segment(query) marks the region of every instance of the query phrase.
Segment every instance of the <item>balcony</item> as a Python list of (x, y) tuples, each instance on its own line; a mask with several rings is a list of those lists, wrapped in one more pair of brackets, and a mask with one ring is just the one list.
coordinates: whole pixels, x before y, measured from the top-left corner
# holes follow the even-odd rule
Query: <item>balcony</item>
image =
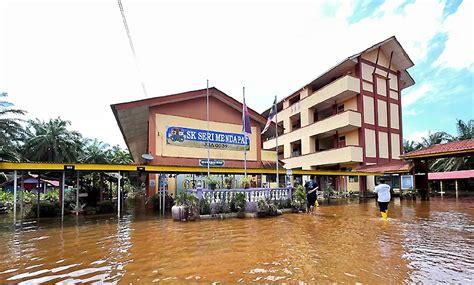
[(288, 158), (284, 160), (286, 170), (287, 169), (296, 169), (300, 168), (305, 169), (311, 169), (311, 167), (325, 165), (340, 164), (344, 163), (361, 162), (363, 161), (363, 156), (362, 147), (354, 146), (349, 146), (341, 148), (337, 148), (319, 152), (312, 153), (304, 155), (298, 157), (294, 157)]
[[(278, 137), (278, 144), (281, 145), (289, 144), (297, 140), (303, 139), (303, 138), (322, 134), (327, 133), (334, 133), (337, 131), (341, 133), (347, 132), (361, 127), (362, 123), (361, 114), (358, 112), (349, 110), (329, 117), (325, 119), (306, 126), (298, 129), (289, 133), (284, 134)], [(276, 139), (274, 138), (263, 143), (263, 149), (271, 149), (275, 148)]]
[(354, 96), (360, 92), (360, 83), (359, 79), (349, 75), (347, 75), (336, 80), (321, 88), (317, 90), (307, 97), (304, 98), (290, 106), (284, 109), (278, 113), (278, 118), (282, 119), (284, 118), (288, 118), (298, 113), (303, 110), (315, 107), (318, 105), (327, 101), (331, 102), (331, 105), (335, 101), (343, 101), (348, 99)]

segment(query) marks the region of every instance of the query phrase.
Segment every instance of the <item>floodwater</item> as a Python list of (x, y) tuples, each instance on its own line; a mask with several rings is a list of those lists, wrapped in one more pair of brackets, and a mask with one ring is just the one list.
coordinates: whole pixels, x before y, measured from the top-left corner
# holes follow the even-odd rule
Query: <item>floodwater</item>
[(0, 230), (0, 283), (108, 283), (130, 283), (139, 284), (156, 282), (180, 284), (187, 283), (297, 283), (301, 281), (308, 283), (357, 283), (415, 282), (434, 283), (474, 283), (474, 200), (462, 200), (400, 201), (396, 199), (389, 207), (389, 221), (381, 221), (374, 201), (344, 205), (324, 206), (318, 208), (315, 215), (299, 214), (285, 214), (279, 217), (260, 219), (205, 220), (183, 223), (148, 215), (127, 215), (119, 220), (113, 217), (68, 218), (62, 226), (55, 220), (42, 220), (38, 223), (32, 222), (17, 228), (4, 224)]

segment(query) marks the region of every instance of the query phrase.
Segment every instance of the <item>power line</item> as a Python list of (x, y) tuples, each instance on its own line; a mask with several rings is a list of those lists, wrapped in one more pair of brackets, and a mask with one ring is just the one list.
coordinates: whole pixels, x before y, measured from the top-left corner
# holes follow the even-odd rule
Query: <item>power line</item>
[(139, 78), (145, 98), (149, 98), (148, 97), (144, 82), (141, 76), (141, 74), (135, 50), (130, 31), (128, 25), (123, 7), (121, 0), (117, 0), (122, 17), (124, 26), (129, 42), (130, 47), (133, 55), (134, 60), (138, 74)]

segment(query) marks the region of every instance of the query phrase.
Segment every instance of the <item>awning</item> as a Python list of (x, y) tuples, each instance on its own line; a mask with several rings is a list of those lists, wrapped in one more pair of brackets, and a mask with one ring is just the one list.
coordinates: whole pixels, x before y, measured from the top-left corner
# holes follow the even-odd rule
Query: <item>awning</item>
[(428, 173), (428, 179), (431, 180), (439, 180), (460, 179), (465, 179), (474, 178), (474, 170), (462, 170), (460, 171), (442, 172), (438, 172)]

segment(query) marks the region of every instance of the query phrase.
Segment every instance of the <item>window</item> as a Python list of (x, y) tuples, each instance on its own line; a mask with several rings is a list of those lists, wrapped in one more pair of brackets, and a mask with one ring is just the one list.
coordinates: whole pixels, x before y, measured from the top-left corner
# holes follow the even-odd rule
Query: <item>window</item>
[(358, 181), (358, 176), (349, 176), (349, 183), (357, 183)]
[(345, 136), (340, 136), (339, 139), (340, 142), (345, 141)]
[(344, 105), (342, 104), (338, 106), (337, 107), (337, 113), (345, 112), (344, 111)]

